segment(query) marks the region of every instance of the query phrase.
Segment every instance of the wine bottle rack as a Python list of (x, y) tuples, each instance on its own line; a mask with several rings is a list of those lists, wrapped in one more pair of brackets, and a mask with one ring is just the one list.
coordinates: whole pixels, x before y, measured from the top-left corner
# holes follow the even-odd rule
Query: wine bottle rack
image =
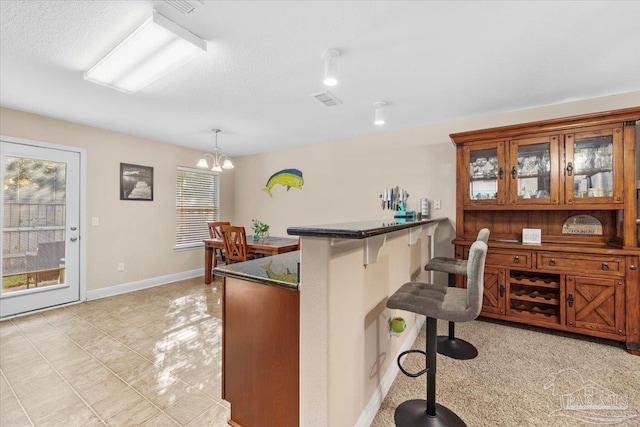
[(556, 323), (560, 323), (560, 279), (559, 275), (528, 272), (511, 271), (509, 278), (509, 314), (515, 316), (547, 322)]

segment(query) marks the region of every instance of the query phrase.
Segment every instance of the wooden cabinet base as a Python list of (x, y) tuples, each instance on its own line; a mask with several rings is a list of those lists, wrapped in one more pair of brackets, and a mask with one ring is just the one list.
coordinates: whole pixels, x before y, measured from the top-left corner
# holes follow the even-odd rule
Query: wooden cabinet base
[(225, 277), (223, 287), (223, 312), (222, 397), (231, 404), (231, 419), (228, 424), (236, 427), (299, 426), (299, 291)]

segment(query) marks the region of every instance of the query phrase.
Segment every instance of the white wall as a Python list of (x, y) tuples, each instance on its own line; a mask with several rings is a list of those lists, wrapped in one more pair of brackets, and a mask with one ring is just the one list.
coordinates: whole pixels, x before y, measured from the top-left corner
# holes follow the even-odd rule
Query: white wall
[[(0, 135), (15, 137), (65, 145), (83, 147), (87, 150), (87, 221), (87, 236), (82, 236), (87, 242), (87, 288), (89, 292), (117, 285), (128, 284), (203, 268), (203, 248), (174, 252), (175, 218), (175, 171), (177, 165), (194, 166), (202, 153), (175, 145), (167, 144), (9, 109), (1, 108), (0, 113)], [(119, 170), (121, 162), (137, 164), (154, 167), (154, 197), (152, 201), (119, 201)], [(233, 173), (225, 173), (221, 180), (222, 215), (226, 217), (233, 213), (223, 209), (233, 207)], [(117, 272), (118, 262), (125, 262), (125, 272)], [(99, 226), (91, 226), (91, 217), (99, 217)]]

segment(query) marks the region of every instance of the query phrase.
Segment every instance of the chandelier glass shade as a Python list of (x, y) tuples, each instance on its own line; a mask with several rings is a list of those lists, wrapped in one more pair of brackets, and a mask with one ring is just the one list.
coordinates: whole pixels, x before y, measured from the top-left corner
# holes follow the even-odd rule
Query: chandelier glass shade
[(217, 134), (222, 131), (219, 129), (211, 129), (215, 134), (215, 146), (213, 154), (209, 153), (205, 153), (201, 158), (197, 164), (197, 167), (209, 169), (209, 165), (207, 161), (207, 157), (210, 157), (212, 161), (211, 171), (216, 172), (221, 172), (225, 169), (233, 169), (234, 166), (231, 160), (228, 156), (224, 154), (220, 154), (220, 150), (218, 146), (217, 138)]

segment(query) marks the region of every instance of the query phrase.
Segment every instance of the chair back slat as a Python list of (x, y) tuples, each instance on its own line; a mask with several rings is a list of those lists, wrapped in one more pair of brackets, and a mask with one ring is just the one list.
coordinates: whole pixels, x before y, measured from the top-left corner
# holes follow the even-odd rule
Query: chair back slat
[(242, 226), (234, 226), (226, 225), (221, 227), (221, 231), (226, 253), (227, 263), (242, 262), (249, 260), (248, 253), (245, 228)]
[(218, 221), (214, 222), (207, 222), (210, 234), (211, 239), (222, 239), (221, 228), (222, 226), (226, 226), (230, 225), (230, 222), (221, 221)]

